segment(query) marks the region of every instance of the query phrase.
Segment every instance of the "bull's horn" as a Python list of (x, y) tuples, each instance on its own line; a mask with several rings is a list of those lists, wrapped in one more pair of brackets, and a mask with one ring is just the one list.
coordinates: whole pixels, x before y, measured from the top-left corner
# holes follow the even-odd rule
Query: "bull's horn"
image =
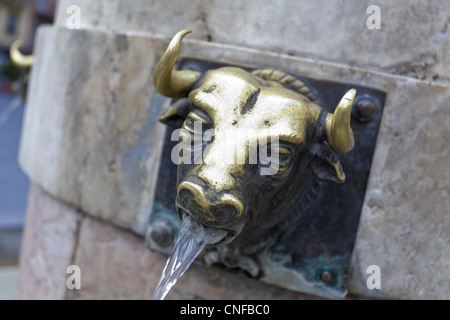
[(153, 75), (154, 84), (158, 92), (165, 96), (173, 98), (179, 98), (186, 97), (193, 84), (199, 79), (201, 73), (193, 71), (172, 71), (176, 61), (182, 39), (187, 34), (191, 32), (190, 30), (182, 30), (175, 35), (171, 41), (166, 51), (159, 61)]
[(333, 150), (339, 153), (346, 153), (353, 149), (354, 143), (354, 138), (350, 123), (351, 112), (353, 103), (356, 93), (356, 89), (350, 89), (342, 98), (336, 108), (334, 114), (328, 114), (326, 121), (326, 131), (329, 144)]
[(20, 67), (25, 68), (29, 67), (33, 64), (34, 60), (34, 59), (33, 55), (24, 55), (20, 52), (20, 48), (22, 44), (22, 42), (19, 38), (19, 40), (14, 41), (10, 48), (10, 57), (14, 64), (15, 64)]

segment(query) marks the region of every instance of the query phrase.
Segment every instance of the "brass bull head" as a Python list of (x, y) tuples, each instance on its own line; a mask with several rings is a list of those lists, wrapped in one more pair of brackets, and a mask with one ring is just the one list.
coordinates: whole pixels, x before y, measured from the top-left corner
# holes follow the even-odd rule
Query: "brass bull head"
[[(173, 71), (183, 37), (191, 31), (183, 30), (176, 34), (156, 67), (154, 74), (154, 83), (158, 93), (171, 98), (180, 98), (159, 118), (162, 123), (183, 129), (180, 134), (184, 140), (193, 142), (197, 136), (203, 137), (206, 131), (213, 130), (213, 134), (192, 148), (202, 149), (202, 160), (194, 163), (187, 161), (178, 164), (177, 193), (176, 203), (181, 218), (186, 213), (200, 223), (227, 231), (226, 236), (219, 241), (222, 262), (231, 267), (238, 266), (257, 276), (259, 268), (249, 257), (263, 247), (277, 234), (286, 230), (292, 218), (287, 216), (291, 209), (310, 188), (312, 179), (342, 183), (346, 178), (336, 154), (349, 152), (355, 143), (350, 125), (351, 108), (356, 94), (356, 89), (349, 90), (337, 105), (334, 114), (328, 114), (319, 104), (312, 91), (301, 81), (281, 71), (264, 69), (250, 72), (234, 67), (223, 67), (203, 73), (192, 71)], [(251, 147), (256, 145), (256, 149), (267, 148), (269, 153), (278, 155), (276, 160), (272, 158), (271, 165), (276, 164), (276, 171), (268, 175), (261, 174), (263, 169), (270, 164), (251, 160)], [(223, 161), (225, 150), (234, 150), (236, 161), (230, 162)], [(265, 140), (264, 144), (252, 143)]]

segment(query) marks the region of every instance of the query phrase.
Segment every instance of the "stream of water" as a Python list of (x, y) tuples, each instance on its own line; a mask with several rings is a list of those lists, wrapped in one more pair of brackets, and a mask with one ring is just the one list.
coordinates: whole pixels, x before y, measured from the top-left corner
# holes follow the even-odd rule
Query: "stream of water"
[(226, 231), (208, 227), (196, 221), (186, 214), (182, 220), (181, 226), (163, 271), (159, 282), (154, 292), (152, 299), (155, 300), (163, 300), (167, 294), (207, 244), (215, 243), (226, 236)]

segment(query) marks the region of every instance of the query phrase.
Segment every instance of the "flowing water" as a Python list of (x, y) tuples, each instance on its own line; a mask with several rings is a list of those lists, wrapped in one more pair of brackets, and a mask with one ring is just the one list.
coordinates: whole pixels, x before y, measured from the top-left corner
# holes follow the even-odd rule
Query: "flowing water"
[(170, 255), (167, 261), (160, 280), (154, 292), (152, 299), (155, 300), (163, 300), (169, 291), (184, 273), (207, 244), (215, 243), (222, 239), (227, 235), (226, 231), (208, 227), (199, 223), (189, 216), (185, 215), (182, 220), (182, 223)]

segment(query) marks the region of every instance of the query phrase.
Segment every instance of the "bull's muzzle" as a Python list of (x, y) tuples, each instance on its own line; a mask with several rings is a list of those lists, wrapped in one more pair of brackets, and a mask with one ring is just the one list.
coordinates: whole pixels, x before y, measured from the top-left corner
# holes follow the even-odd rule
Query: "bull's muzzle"
[(243, 213), (244, 209), (242, 201), (234, 195), (226, 192), (214, 193), (211, 189), (205, 188), (198, 184), (188, 181), (184, 181), (178, 186), (177, 195), (178, 201), (182, 208), (199, 221), (205, 224), (216, 227), (227, 227), (239, 221)]

